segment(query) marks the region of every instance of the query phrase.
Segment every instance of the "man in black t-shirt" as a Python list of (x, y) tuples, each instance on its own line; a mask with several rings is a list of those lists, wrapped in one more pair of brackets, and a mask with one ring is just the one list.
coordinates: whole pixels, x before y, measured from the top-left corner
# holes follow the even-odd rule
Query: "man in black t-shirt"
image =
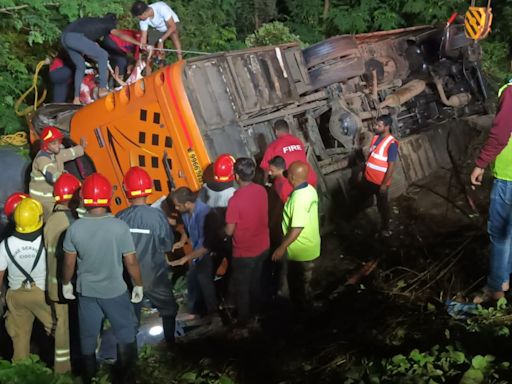
[(116, 29), (117, 21), (115, 14), (108, 14), (103, 17), (86, 17), (78, 19), (68, 25), (63, 31), (61, 38), (61, 42), (75, 65), (74, 86), (74, 95), (73, 104), (79, 104), (80, 87), (84, 76), (85, 68), (85, 55), (97, 62), (99, 73), (99, 97), (105, 97), (108, 93), (107, 87), (108, 75), (108, 53), (97, 44), (96, 41), (111, 34), (135, 45), (142, 46), (140, 42), (124, 34)]

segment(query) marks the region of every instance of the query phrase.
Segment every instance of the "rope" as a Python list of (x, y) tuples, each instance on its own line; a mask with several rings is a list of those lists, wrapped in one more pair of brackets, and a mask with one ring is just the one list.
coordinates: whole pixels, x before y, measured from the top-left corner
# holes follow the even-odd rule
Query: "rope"
[(0, 145), (24, 146), (28, 144), (28, 140), (27, 133), (25, 132), (18, 132), (13, 134), (1, 135), (0, 138)]
[[(39, 71), (41, 70), (44, 65), (50, 64), (50, 60), (47, 58), (37, 64), (35, 72), (33, 78), (31, 87), (24, 93), (21, 96), (16, 102), (14, 106), (15, 112), (18, 116), (24, 116), (36, 110), (46, 97), (47, 92), (45, 88), (40, 98), (37, 84), (38, 82)], [(19, 109), (25, 98), (34, 90), (34, 101), (33, 105), (29, 106), (22, 110)]]
[[(199, 55), (210, 54), (209, 52), (196, 51), (186, 50), (181, 50), (182, 53), (186, 53), (195, 54)], [(179, 52), (175, 49), (159, 48), (153, 47), (152, 50), (155, 50), (167, 52)]]

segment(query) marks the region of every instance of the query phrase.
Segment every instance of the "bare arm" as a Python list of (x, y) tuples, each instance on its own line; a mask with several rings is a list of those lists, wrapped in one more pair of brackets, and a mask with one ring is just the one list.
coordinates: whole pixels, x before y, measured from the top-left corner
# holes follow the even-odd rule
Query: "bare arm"
[(2, 288), (3, 287), (3, 283), (5, 272), (5, 270), (1, 270), (3, 271), (0, 271), (0, 292)]
[(162, 45), (160, 48), (164, 47), (163, 46), (163, 42), (170, 37), (177, 52), (178, 60), (182, 60), (181, 44), (176, 24), (172, 18), (170, 18), (170, 19), (166, 21), (167, 29), (167, 30), (162, 36), (160, 39), (162, 40)]
[(388, 182), (391, 180), (393, 173), (394, 172), (396, 163), (394, 162), (390, 162), (389, 164), (388, 162), (388, 167), (382, 183), (381, 185), (381, 189), (383, 189), (387, 190), (388, 188)]
[(181, 258), (177, 260), (168, 263), (172, 266), (184, 265), (186, 263), (197, 258), (199, 258), (203, 256), (209, 252), (209, 250), (208, 249), (204, 247), (200, 247)]
[(232, 236), (235, 230), (236, 226), (236, 224), (227, 224), (225, 228), (225, 232), (227, 236)]
[(303, 229), (302, 227), (293, 227), (288, 230), (288, 231), (283, 240), (281, 244), (274, 252), (272, 256), (272, 261), (276, 261), (282, 258), (288, 247), (291, 244), (298, 238)]
[(65, 252), (64, 260), (63, 273), (63, 285), (65, 285), (69, 283), (74, 275), (77, 256), (77, 254), (75, 253), (71, 253)]
[(145, 31), (141, 31), (141, 36), (140, 41), (142, 45), (146, 45), (147, 44), (147, 40), (148, 34), (147, 30)]
[(143, 284), (140, 271), (140, 269), (136, 256), (136, 252), (124, 255), (123, 256), (123, 262), (135, 286), (142, 286)]

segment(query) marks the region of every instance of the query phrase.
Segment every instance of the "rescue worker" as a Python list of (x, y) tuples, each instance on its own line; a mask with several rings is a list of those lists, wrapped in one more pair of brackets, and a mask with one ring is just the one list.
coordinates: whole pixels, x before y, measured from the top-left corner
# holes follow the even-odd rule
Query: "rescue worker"
[(381, 220), (380, 233), (382, 236), (387, 237), (391, 235), (389, 228), (389, 212), (388, 191), (391, 184), (392, 178), (398, 158), (398, 140), (391, 135), (392, 118), (388, 115), (383, 115), (377, 118), (375, 129), (376, 135), (373, 137), (365, 167), (364, 176), (360, 186), (362, 197), (371, 197), (376, 196), (377, 204)]
[[(6, 298), (8, 309), (6, 317), (6, 329), (12, 340), (14, 349), (13, 362), (27, 358), (30, 353), (30, 341), (34, 319), (37, 318), (43, 325), (47, 333), (54, 336), (54, 331), (61, 318), (52, 314), (52, 310), (45, 300), (46, 257), (42, 233), (43, 219), (43, 207), (38, 201), (31, 198), (24, 198), (17, 206), (14, 212), (15, 232), (0, 244), (0, 287), (2, 284), (6, 268), (10, 288), (7, 292)], [(61, 367), (56, 365), (56, 370), (62, 372)], [(55, 354), (56, 362), (59, 355)]]
[(74, 213), (69, 205), (76, 204), (78, 199), (77, 193), (81, 185), (79, 180), (74, 176), (68, 173), (64, 173), (58, 179), (54, 185), (54, 196), (56, 200), (55, 208), (45, 224), (44, 229), (44, 241), (47, 254), (47, 295), (52, 304), (59, 321), (55, 333), (55, 346), (56, 350), (55, 369), (58, 372), (68, 372), (71, 368), (70, 357), (69, 325), (68, 306), (65, 299), (62, 295), (62, 279), (61, 270), (63, 258), (63, 254), (62, 243), (65, 232), (68, 228), (76, 219), (76, 212)]
[(488, 224), (487, 228), (491, 244), (490, 251), (490, 262), (486, 285), (482, 293), (476, 296), (473, 302), (480, 303), (491, 300), (497, 300), (503, 297), (510, 288), (510, 282), (512, 251), (510, 246), (512, 238), (512, 227), (509, 220), (512, 215), (512, 142), (510, 138), (512, 134), (511, 116), (512, 106), (512, 81), (499, 89), (500, 104), (487, 139), (480, 152), (470, 178), (473, 188), (481, 185), (485, 168), (490, 165), (492, 174), (494, 178), (491, 192)]
[(198, 197), (202, 201), (212, 208), (221, 207), (227, 207), (228, 201), (236, 190), (234, 187), (234, 182), (235, 178), (234, 173), (234, 165), (235, 161), (234, 157), (228, 154), (219, 155), (213, 165), (213, 180), (207, 182), (203, 185)]
[[(133, 16), (139, 19), (139, 24), (141, 32), (141, 43), (144, 44), (148, 43), (158, 49), (163, 49), (166, 40), (170, 37), (176, 50), (178, 60), (182, 60), (181, 44), (179, 36), (179, 25), (180, 21), (177, 15), (166, 3), (161, 1), (150, 4), (149, 5), (142, 1), (136, 1), (132, 4), (131, 11)], [(148, 31), (150, 27), (154, 28), (154, 30)]]
[(205, 219), (211, 208), (197, 198), (196, 194), (186, 187), (181, 187), (172, 192), (171, 197), (176, 208), (180, 213), (187, 232), (182, 234), (180, 240), (173, 245), (173, 251), (183, 248), (189, 237), (193, 250), (182, 257), (169, 263), (172, 266), (179, 266), (190, 262), (187, 277), (187, 283), (188, 301), (189, 309), (192, 314), (190, 319), (207, 314), (212, 321), (217, 321), (218, 302), (213, 281), (213, 270), (211, 254), (209, 249), (205, 247), (204, 243)]
[(269, 144), (265, 152), (259, 167), (265, 171), (265, 180), (266, 182), (269, 175), (270, 162), (274, 157), (279, 156), (284, 159), (287, 167), (295, 161), (301, 161), (307, 163), (309, 167), (308, 183), (316, 188), (317, 182), (317, 178), (316, 174), (308, 163), (304, 145), (300, 139), (292, 135), (288, 123), (282, 119), (275, 122), (273, 129), (276, 136), (276, 140)]
[(131, 234), (128, 226), (123, 221), (112, 216), (108, 211), (113, 190), (107, 178), (98, 173), (93, 173), (84, 180), (81, 192), (83, 203), (88, 212), (84, 217), (77, 220), (69, 227), (66, 233), (63, 246), (65, 252), (63, 272), (63, 296), (71, 300), (75, 298), (71, 281), (78, 258), (77, 273), (78, 312), (80, 332), (80, 343), (83, 361), (82, 370), (84, 383), (90, 383), (97, 370), (95, 350), (103, 319), (108, 319), (118, 343), (117, 348), (117, 366), (115, 370), (115, 381), (121, 383), (134, 383), (134, 371), (137, 358), (136, 333), (136, 318), (129, 297), (126, 284), (123, 278), (123, 263), (133, 282), (132, 303), (139, 303), (143, 297), (142, 281)]
[(66, 26), (62, 32), (61, 38), (61, 42), (71, 60), (75, 64), (74, 85), (74, 95), (73, 104), (80, 104), (80, 89), (85, 71), (85, 55), (97, 62), (99, 74), (99, 87), (98, 96), (101, 98), (108, 94), (107, 84), (108, 78), (108, 53), (96, 43), (97, 41), (111, 34), (125, 41), (135, 45), (142, 46), (140, 42), (136, 40), (132, 37), (124, 34), (117, 28), (117, 18), (114, 14), (110, 13), (102, 17), (85, 17), (77, 19)]
[[(166, 252), (170, 252), (174, 243), (174, 236), (163, 211), (147, 205), (147, 197), (152, 194), (153, 181), (149, 175), (142, 167), (131, 167), (124, 176), (123, 185), (124, 190), (130, 202), (131, 206), (118, 213), (117, 217), (122, 220), (129, 226), (136, 248), (137, 258), (140, 266), (145, 296), (158, 310), (162, 318), (165, 339), (169, 346), (174, 344), (175, 323), (177, 311), (177, 305), (173, 295), (171, 283), (168, 277), (168, 266), (166, 260)], [(135, 307), (137, 316), (140, 320), (140, 305)]]
[(286, 256), (287, 281), (291, 301), (300, 312), (309, 308), (311, 300), (310, 285), (315, 260), (320, 256), (321, 242), (319, 227), (318, 208), (318, 196), (315, 188), (308, 184), (308, 164), (301, 162), (293, 162), (288, 169), (288, 182), (293, 186), (293, 190), (284, 207), (282, 226), (284, 237), (282, 243), (273, 253), (272, 260), (277, 261)]
[(53, 185), (61, 174), (65, 172), (64, 167), (64, 163), (83, 156), (85, 145), (85, 140), (81, 139), (81, 145), (77, 145), (69, 148), (61, 148), (62, 140), (64, 137), (61, 131), (57, 128), (53, 126), (46, 126), (41, 133), (41, 139), (42, 141), (41, 148), (34, 159), (30, 176), (29, 192), (31, 197), (37, 200), (42, 204), (44, 212), (44, 220), (46, 220), (52, 211), (55, 203), (55, 199), (53, 195)]

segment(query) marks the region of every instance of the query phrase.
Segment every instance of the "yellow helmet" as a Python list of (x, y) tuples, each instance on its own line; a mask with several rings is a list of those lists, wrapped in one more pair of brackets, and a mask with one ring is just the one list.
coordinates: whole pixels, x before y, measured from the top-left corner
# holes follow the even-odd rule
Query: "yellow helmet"
[(43, 226), (43, 208), (40, 202), (34, 199), (27, 197), (19, 202), (14, 212), (14, 220), (17, 232), (22, 233), (31, 233), (36, 231)]

